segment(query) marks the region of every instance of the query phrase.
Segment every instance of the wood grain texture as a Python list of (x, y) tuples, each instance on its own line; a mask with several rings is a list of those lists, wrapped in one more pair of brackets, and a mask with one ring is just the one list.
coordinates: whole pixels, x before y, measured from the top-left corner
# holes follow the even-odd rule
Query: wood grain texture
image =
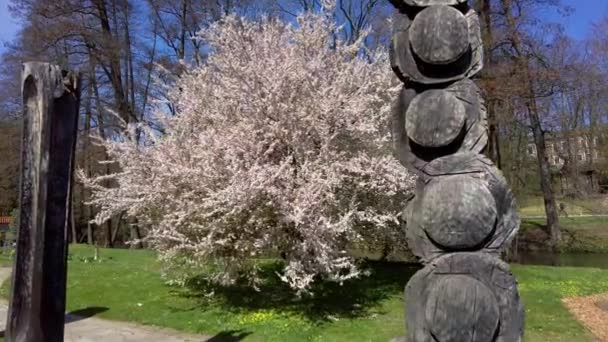
[(468, 50), (470, 46), (469, 41), (468, 25), (466, 17), (458, 10), (449, 6), (431, 6), (426, 8), (416, 15), (408, 32), (411, 48), (416, 56), (426, 63), (437, 65), (443, 65), (453, 63), (463, 56)]
[(447, 251), (469, 250), (484, 246), (482, 245), (494, 231), (497, 215), (497, 208), (493, 197), (484, 182), (478, 179), (464, 175), (453, 175), (439, 178), (435, 181), (429, 183), (421, 197), (420, 210), (414, 213), (417, 217), (413, 220), (419, 223), (420, 227), (434, 244)]
[[(431, 90), (418, 87), (404, 86), (399, 96), (392, 106), (391, 128), (393, 144), (396, 158), (412, 172), (417, 173), (431, 161), (436, 158), (455, 153), (468, 151), (481, 152), (487, 144), (488, 139), (487, 130), (487, 112), (478, 86), (472, 80), (464, 79), (439, 89), (453, 95), (464, 107), (466, 115), (464, 130), (461, 135), (440, 149), (434, 148), (422, 150), (412, 143), (418, 140), (428, 144), (423, 138), (410, 139), (406, 128), (408, 120), (412, 124), (419, 121), (425, 121), (425, 116), (419, 115), (420, 111), (411, 109), (411, 105), (418, 95)], [(439, 120), (429, 120), (421, 124), (432, 129)], [(407, 115), (416, 115), (415, 119), (409, 119)]]
[(453, 253), (442, 256), (428, 265), (412, 277), (405, 290), (405, 298), (407, 305), (407, 337), (409, 342), (439, 342), (462, 341), (495, 342), (520, 342), (523, 336), (524, 316), (523, 307), (517, 289), (516, 282), (509, 269), (508, 265), (495, 256), (483, 253)]
[[(446, 38), (450, 31), (442, 29), (443, 25), (419, 25), (420, 29), (417, 29), (420, 34), (414, 33), (410, 38), (410, 31), (413, 25), (424, 12), (429, 11), (433, 8), (446, 6), (433, 6), (423, 10), (417, 14), (408, 14), (400, 11), (396, 11), (393, 18), (393, 33), (390, 46), (390, 54), (391, 66), (396, 75), (404, 82), (409, 81), (428, 85), (445, 83), (460, 80), (466, 77), (471, 77), (480, 71), (483, 66), (483, 52), (479, 19), (475, 11), (471, 9), (462, 14), (453, 8), (446, 13), (453, 13), (458, 12), (458, 22), (465, 21), (467, 34), (460, 29), (455, 43)], [(461, 41), (464, 37), (468, 37), (465, 52), (461, 54), (462, 49)], [(418, 52), (423, 56), (416, 55), (412, 49), (413, 45), (418, 46)], [(437, 27), (436, 32), (430, 32), (433, 27)], [(439, 52), (433, 52), (427, 47), (433, 47), (433, 51), (437, 50)], [(438, 59), (435, 60), (434, 54), (438, 54)], [(460, 51), (452, 54), (448, 51)], [(457, 44), (460, 48), (453, 49)], [(453, 60), (457, 54), (459, 57)], [(428, 35), (424, 36), (425, 31)]]
[(499, 319), (499, 307), (493, 292), (483, 283), (467, 275), (454, 274), (448, 276), (440, 277), (432, 284), (432, 288), (429, 292), (425, 310), (425, 319), (431, 334), (437, 341), (477, 341), (481, 342), (492, 341), (498, 327)]
[(471, 151), (481, 153), (486, 146), (488, 141), (487, 130), (487, 110), (479, 87), (470, 79), (467, 78), (451, 84), (445, 88), (447, 92), (455, 96), (464, 106), (466, 113), (466, 133), (459, 151)]
[(405, 67), (408, 60), (407, 55), (409, 53), (409, 35), (408, 31), (412, 21), (408, 14), (397, 11), (396, 10), (393, 19), (392, 34), (391, 41), (389, 45), (389, 54), (391, 67), (396, 75), (404, 82), (407, 82), (411, 79)]
[[(474, 239), (462, 241), (479, 241), (481, 236), (486, 235), (485, 239), (478, 245), (469, 244), (470, 248), (491, 254), (498, 255), (507, 248), (519, 229), (520, 222), (515, 201), (507, 185), (506, 181), (498, 169), (485, 157), (476, 153), (466, 152), (439, 158), (427, 164), (419, 178), (419, 182), (425, 185), (417, 188), (416, 195), (404, 213), (404, 219), (407, 223), (406, 235), (409, 247), (416, 256), (426, 263), (454, 249), (467, 249), (464, 242), (455, 248), (443, 245), (455, 237), (434, 238), (433, 235), (440, 235), (448, 230), (460, 234), (466, 229), (476, 229), (480, 231), (473, 234)], [(463, 186), (471, 186), (467, 191), (470, 198), (465, 200), (459, 192), (448, 193), (444, 191), (444, 199), (433, 198), (441, 195), (441, 190), (432, 198), (425, 201), (426, 192), (440, 184), (450, 179), (463, 179)], [(486, 226), (480, 227), (481, 222), (491, 220), (491, 211), (488, 207), (493, 203), (487, 197), (487, 193), (491, 194), (495, 210), (496, 223), (490, 223)], [(438, 222), (450, 220), (446, 217), (454, 217), (461, 216), (452, 222), (441, 227), (430, 228), (433, 232), (431, 236), (425, 227)], [(476, 189), (483, 185), (485, 195), (473, 194), (473, 183)], [(478, 208), (465, 209), (465, 201), (472, 206), (478, 205)], [(465, 218), (465, 213), (461, 210), (471, 210), (471, 217)], [(458, 228), (450, 225), (458, 223), (462, 225)], [(424, 217), (433, 215), (433, 211), (436, 216), (429, 219)]]
[(63, 341), (63, 328), (64, 324), (67, 257), (67, 230), (70, 207), (74, 152), (76, 142), (79, 101), (79, 79), (77, 75), (64, 73), (58, 67), (45, 63), (26, 63), (23, 68), (22, 81), (24, 112), (19, 228), (6, 335), (6, 341), (45, 342)]
[(519, 230), (520, 220), (515, 199), (501, 171), (496, 168), (490, 159), (480, 154), (469, 152), (465, 152), (444, 157), (429, 163), (423, 171), (423, 182), (427, 183), (433, 178), (441, 175), (452, 174), (461, 174), (466, 173), (473, 177), (477, 177), (485, 182), (495, 201), (497, 210), (497, 221), (495, 231), (491, 239), (484, 245), (484, 251), (486, 252), (498, 254), (508, 247), (512, 240)]
[(411, 171), (418, 174), (414, 196), (405, 203), (401, 221), (405, 230), (409, 248), (426, 266), (409, 281), (405, 291), (408, 330), (405, 340), (409, 342), (446, 342), (457, 341), (488, 342), (520, 342), (523, 335), (524, 313), (515, 281), (506, 264), (499, 259), (500, 253), (517, 233), (520, 224), (514, 199), (500, 171), (486, 157), (479, 155), (487, 145), (487, 113), (480, 89), (469, 79), (483, 68), (483, 54), (479, 18), (463, 0), (391, 0), (396, 9), (390, 52), (391, 68), (405, 85), (393, 105), (391, 115), (392, 137), (396, 158)]
[(452, 94), (444, 90), (438, 89), (432, 89), (423, 92), (415, 97), (410, 104), (406, 112), (406, 132), (408, 137), (415, 142), (423, 147), (438, 147), (445, 146), (453, 142), (460, 134), (464, 127), (466, 119), (466, 111), (462, 102)]
[(410, 152), (409, 139), (407, 136), (405, 123), (406, 121), (405, 114), (411, 102), (417, 94), (416, 90), (412, 88), (404, 86), (400, 92), (397, 98), (393, 103), (391, 107), (391, 119), (390, 117), (391, 135), (392, 143), (395, 157), (399, 160), (401, 164), (412, 171), (422, 169), (427, 163), (423, 161), (421, 162)]

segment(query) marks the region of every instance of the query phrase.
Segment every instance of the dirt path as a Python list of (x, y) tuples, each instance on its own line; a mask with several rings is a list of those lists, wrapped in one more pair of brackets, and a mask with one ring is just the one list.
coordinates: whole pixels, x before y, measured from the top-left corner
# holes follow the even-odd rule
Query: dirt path
[[(66, 321), (64, 341), (69, 342), (163, 342), (194, 342), (211, 341), (220, 342), (220, 339), (203, 336), (199, 336), (191, 335), (167, 329), (156, 328), (121, 322), (104, 320), (92, 317), (88, 318), (82, 318), (75, 316), (70, 316)], [(0, 330), (4, 330), (5, 326), (8, 309), (8, 304), (5, 302), (0, 304)], [(0, 268), (0, 284), (6, 279), (10, 277), (11, 268)]]
[(9, 278), (12, 272), (12, 269), (8, 267), (0, 267), (0, 285), (3, 284), (5, 280)]
[(566, 306), (573, 315), (601, 341), (608, 342), (608, 293), (584, 297), (565, 298), (563, 301)]

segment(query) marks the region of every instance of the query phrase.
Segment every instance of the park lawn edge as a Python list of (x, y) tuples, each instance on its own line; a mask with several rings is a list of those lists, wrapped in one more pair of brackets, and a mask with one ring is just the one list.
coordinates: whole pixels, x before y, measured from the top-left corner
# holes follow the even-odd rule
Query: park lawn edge
[[(401, 265), (390, 265), (358, 283), (367, 284), (363, 289), (345, 283), (344, 291), (359, 291), (356, 296), (340, 298), (341, 302), (333, 306), (313, 301), (291, 303), (283, 298), (273, 299), (273, 293), (261, 293), (258, 298), (253, 292), (244, 292), (229, 299), (219, 296), (215, 299), (204, 298), (205, 294), (183, 288), (167, 286), (160, 276), (160, 268), (152, 252), (146, 251), (100, 249), (101, 262), (91, 262), (92, 249), (86, 246), (71, 246), (68, 279), (68, 312), (94, 307), (102, 309), (96, 316), (106, 319), (131, 322), (173, 329), (191, 333), (223, 336), (229, 332), (244, 337), (244, 341), (279, 341), (287, 339), (291, 341), (386, 341), (404, 333), (404, 312), (402, 290), (407, 278)], [(593, 341), (590, 333), (570, 314), (561, 301), (562, 298), (608, 292), (608, 270), (580, 268), (512, 265), (512, 269), (519, 282), (520, 291), (526, 310), (526, 341)], [(2, 296), (6, 299), (10, 282), (6, 281), (2, 286)], [(340, 288), (330, 286), (328, 290), (340, 297)], [(323, 298), (324, 303), (332, 298)], [(254, 299), (246, 302), (248, 296)]]

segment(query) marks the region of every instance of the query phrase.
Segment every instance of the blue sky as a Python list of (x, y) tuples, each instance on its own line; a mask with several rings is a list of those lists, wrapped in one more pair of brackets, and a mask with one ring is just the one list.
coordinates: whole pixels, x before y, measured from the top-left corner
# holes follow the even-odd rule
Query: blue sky
[(552, 21), (559, 22), (563, 25), (568, 35), (576, 39), (581, 39), (586, 36), (590, 28), (590, 24), (605, 15), (608, 15), (608, 0), (562, 0), (563, 4), (574, 9), (574, 12), (568, 16), (564, 17), (556, 13), (546, 13), (546, 17)]
[(8, 41), (12, 40), (19, 27), (16, 21), (12, 19), (7, 7), (8, 3), (8, 0), (0, 0), (0, 52), (4, 51), (4, 43)]
[[(576, 39), (581, 39), (586, 35), (589, 29), (590, 23), (597, 20), (604, 15), (608, 15), (608, 0), (562, 0), (564, 4), (573, 8), (574, 12), (565, 18), (556, 13), (552, 12), (544, 13), (545, 17), (553, 21), (561, 22), (569, 35)], [(0, 0), (0, 52), (4, 51), (4, 43), (8, 41), (12, 40), (19, 27), (18, 23), (11, 17), (7, 7), (9, 0)]]

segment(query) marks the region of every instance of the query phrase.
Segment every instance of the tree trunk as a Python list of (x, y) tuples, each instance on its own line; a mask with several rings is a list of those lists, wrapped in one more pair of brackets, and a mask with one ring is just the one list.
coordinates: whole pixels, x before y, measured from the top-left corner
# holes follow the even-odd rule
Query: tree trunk
[(88, 245), (92, 245), (94, 242), (92, 224), (89, 222), (87, 222), (87, 243)]
[(520, 126), (514, 125), (515, 134), (517, 135), (517, 143), (516, 147), (513, 151), (512, 155), (514, 167), (513, 172), (512, 184), (514, 191), (515, 189), (519, 190), (523, 185), (520, 181), (521, 177), (520, 173), (522, 169), (522, 159), (527, 157), (527, 146), (523, 146), (523, 137)]
[[(95, 101), (95, 106), (97, 110), (97, 117), (99, 134), (104, 141), (107, 137), (106, 133), (103, 114), (101, 111), (102, 107), (97, 81), (95, 75), (95, 64), (91, 45), (87, 42), (87, 49), (89, 54), (90, 82), (91, 83), (92, 95)], [(105, 224), (105, 247), (112, 247), (112, 221), (110, 218)], [(104, 169), (104, 174), (106, 175), (110, 174), (110, 169), (108, 164), (105, 164)], [(105, 149), (103, 152), (103, 160), (107, 161), (109, 158)], [(105, 181), (104, 186), (108, 187), (110, 186), (109, 181)], [(90, 178), (92, 173), (89, 166), (89, 173), (88, 175)], [(90, 223), (88, 228), (90, 229)]]
[(486, 153), (489, 158), (493, 161), (497, 168), (502, 169), (499, 135), (499, 123), (496, 114), (496, 103), (495, 96), (492, 91), (495, 83), (493, 72), (494, 59), (492, 57), (492, 53), (494, 41), (492, 29), (490, 0), (480, 0), (477, 4), (483, 24), (482, 29), (484, 48), (486, 54), (486, 58), (485, 62), (486, 66), (485, 71), (483, 75), (488, 79), (489, 89), (487, 89), (489, 97), (487, 101), (488, 143)]
[(119, 232), (122, 224), (123, 218), (123, 214), (121, 213), (117, 218), (116, 222), (116, 226), (113, 232), (112, 231), (111, 240), (113, 246), (116, 243), (118, 235)]
[(487, 111), (488, 109), (488, 141), (487, 154), (489, 158), (493, 161), (497, 168), (502, 169), (501, 157), (499, 137), (499, 123), (495, 114), (495, 101), (489, 101)]
[(543, 194), (543, 197), (547, 219), (547, 231), (550, 235), (551, 245), (555, 248), (561, 240), (561, 233), (559, 227), (559, 220), (552, 184), (550, 168), (546, 153), (546, 146), (544, 133), (538, 110), (534, 85), (533, 80), (530, 74), (531, 71), (528, 56), (524, 53), (522, 40), (516, 23), (512, 13), (511, 6), (512, 0), (501, 0), (502, 5), (507, 24), (507, 29), (509, 33), (508, 38), (511, 42), (515, 53), (514, 57), (522, 75), (523, 91), (523, 97), (525, 98), (527, 113), (537, 152), (537, 157), (539, 168), (541, 190)]
[(188, 6), (188, 0), (182, 0), (182, 4), (180, 20), (181, 27), (180, 34), (180, 39), (178, 53), (177, 57), (181, 60), (185, 59), (186, 31), (187, 22)]
[(108, 219), (105, 224), (106, 226), (105, 243), (105, 247), (109, 248), (113, 247), (112, 231), (112, 219)]
[[(140, 242), (141, 236), (138, 223), (138, 222), (135, 218), (132, 223), (131, 221), (130, 228), (130, 238), (132, 242), (130, 245), (130, 249), (142, 249), (143, 247), (141, 240)], [(138, 242), (133, 242), (133, 241), (137, 241)]]
[[(92, 91), (93, 83), (92, 78), (95, 77), (94, 72), (94, 65), (90, 61), (86, 94), (85, 107), (84, 132), (83, 135), (83, 164), (85, 172), (88, 178), (92, 178), (91, 165), (91, 159), (90, 142), (92, 111), (91, 103), (92, 99)], [(87, 245), (93, 245), (93, 233), (91, 223), (91, 207), (85, 204), (89, 197), (88, 192), (85, 186), (81, 186), (81, 192), (82, 214), (87, 225)], [(92, 56), (89, 56), (89, 60), (92, 61)]]
[[(107, 54), (109, 69), (102, 65), (105, 72), (109, 79), (113, 89), (116, 106), (121, 117), (126, 123), (129, 123), (136, 120), (132, 112), (129, 107), (122, 78), (121, 71), (120, 53), (113, 51), (107, 52)], [(110, 42), (114, 41), (114, 36), (111, 29), (109, 19), (107, 8), (104, 0), (95, 0), (94, 3), (97, 8), (102, 33), (106, 42)]]
[(561, 239), (561, 232), (559, 228), (559, 218), (556, 206), (554, 192), (552, 188), (552, 180), (549, 163), (547, 158), (544, 132), (541, 127), (540, 119), (537, 110), (535, 101), (532, 97), (527, 106), (528, 114), (537, 151), (537, 157), (539, 165), (540, 180), (547, 219), (547, 229), (550, 235), (552, 246), (556, 248)]
[(73, 244), (77, 244), (78, 242), (78, 237), (74, 215), (74, 210), (70, 210), (70, 216), (71, 234), (71, 240)]

